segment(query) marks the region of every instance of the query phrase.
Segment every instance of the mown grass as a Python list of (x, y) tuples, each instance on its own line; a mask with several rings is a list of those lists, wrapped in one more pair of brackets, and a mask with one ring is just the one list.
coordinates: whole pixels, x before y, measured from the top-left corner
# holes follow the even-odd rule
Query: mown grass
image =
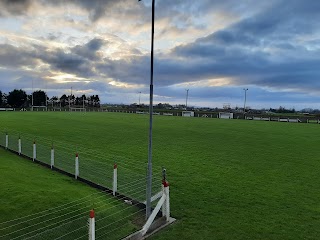
[[(97, 222), (97, 229), (102, 228), (110, 224), (109, 228), (97, 232), (97, 238), (107, 232), (109, 239), (118, 239), (140, 228), (136, 223), (143, 216), (139, 209), (125, 204), (118, 200), (116, 200), (105, 194), (63, 175), (21, 158), (1, 148), (0, 149), (0, 197), (1, 209), (0, 220), (0, 239), (55, 239), (61, 237), (61, 239), (88, 239), (88, 230), (87, 223), (89, 216), (89, 210), (95, 209), (96, 213), (96, 218), (105, 220)], [(118, 222), (118, 220), (126, 217), (130, 215), (132, 216)]]
[[(166, 166), (171, 189), (172, 214), (179, 220), (175, 224), (153, 237), (153, 239), (320, 239), (320, 179), (318, 174), (320, 169), (318, 141), (320, 137), (319, 124), (305, 124), (213, 119), (154, 116), (153, 163), (154, 170)], [(106, 154), (106, 158), (126, 157), (128, 162), (134, 166), (138, 164), (145, 165), (147, 160), (148, 126), (148, 116), (116, 113), (27, 113), (0, 113), (0, 127), (54, 139), (66, 144), (73, 144), (79, 147), (100, 151)]]

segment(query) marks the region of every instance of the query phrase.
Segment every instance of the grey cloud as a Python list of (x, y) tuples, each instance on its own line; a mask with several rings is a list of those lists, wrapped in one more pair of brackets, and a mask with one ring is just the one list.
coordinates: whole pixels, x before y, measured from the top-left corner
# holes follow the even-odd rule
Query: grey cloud
[(84, 45), (78, 45), (71, 49), (71, 52), (88, 59), (92, 60), (96, 60), (100, 58), (97, 54), (97, 51), (101, 49), (101, 47), (106, 43), (101, 39), (94, 38)]
[[(71, 0), (67, 1), (61, 0), (53, 1), (49, 0), (45, 0), (47, 5), (48, 4), (54, 5), (58, 4), (61, 6), (68, 4), (71, 4), (79, 6), (84, 9), (88, 11), (89, 15), (89, 18), (94, 22), (104, 16), (108, 16), (109, 10), (110, 12), (112, 8), (114, 11), (116, 7), (120, 6), (124, 6), (131, 2), (130, 0), (116, 0), (118, 1), (110, 0)], [(123, 12), (125, 8), (122, 8)]]
[(31, 66), (35, 64), (37, 64), (36, 63), (35, 59), (31, 58), (31, 56), (30, 51), (27, 50), (23, 48), (18, 48), (8, 44), (0, 44), (0, 66), (11, 67)]
[(94, 74), (92, 70), (92, 67), (89, 61), (85, 58), (73, 53), (67, 53), (61, 50), (58, 50), (54, 51), (49, 51), (43, 52), (35, 56), (40, 59), (44, 62), (50, 64), (50, 67), (54, 70), (58, 70), (64, 72), (71, 73), (75, 74), (79, 76), (86, 77), (93, 76)]
[(31, 6), (32, 3), (31, 0), (3, 0), (1, 1), (0, 2), (0, 16), (13, 15), (23, 15), (28, 11)]

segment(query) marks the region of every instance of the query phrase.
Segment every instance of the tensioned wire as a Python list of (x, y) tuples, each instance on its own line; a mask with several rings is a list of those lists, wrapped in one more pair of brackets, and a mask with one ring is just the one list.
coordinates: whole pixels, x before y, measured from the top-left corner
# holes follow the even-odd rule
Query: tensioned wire
[[(62, 222), (64, 222), (68, 220), (73, 220), (70, 222), (71, 221), (68, 222), (53, 228), (46, 230), (49, 231), (50, 231), (56, 228), (59, 228), (65, 225), (69, 224), (74, 221), (80, 218), (73, 219), (76, 217), (78, 217), (85, 213), (80, 213), (68, 218), (63, 219)], [(14, 238), (12, 238), (12, 240), (23, 237), (32, 233), (40, 231), (48, 227), (54, 226), (55, 225), (59, 223), (61, 223), (61, 221), (60, 221), (46, 226), (32, 231), (16, 237)], [(114, 213), (107, 216), (102, 219), (112, 216), (129, 209), (139, 204), (140, 203), (135, 203), (137, 204), (130, 205), (127, 207)], [(124, 204), (124, 202), (120, 202), (119, 204), (106, 208), (99, 212), (100, 213), (107, 211), (111, 209), (119, 206), (123, 204)], [(25, 228), (23, 228), (5, 235), (3, 236), (6, 236), (11, 235), (22, 230), (27, 229)], [(84, 226), (72, 231), (74, 232), (79, 230), (86, 226)], [(28, 239), (34, 237), (35, 235), (23, 239)], [(35, 226), (40, 224), (35, 224), (29, 227)], [(58, 217), (50, 219), (50, 220), (57, 219)], [(58, 216), (61, 217), (62, 217), (66, 215), (65, 213), (64, 215)], [(44, 221), (42, 223), (50, 221), (48, 220)], [(37, 235), (38, 235), (44, 233), (42, 232), (38, 234)], [(115, 203), (116, 201), (117, 203), (118, 199), (114, 201)], [(125, 197), (121, 198), (123, 199), (127, 198)], [(97, 207), (99, 209), (100, 207), (101, 206)], [(109, 203), (108, 206), (110, 205)], [(67, 235), (70, 233), (66, 234)]]
[[(122, 219), (115, 221), (112, 223), (105, 226), (101, 228), (96, 230), (96, 233), (98, 236), (97, 232), (101, 230), (101, 229), (105, 229), (107, 227), (111, 227), (109, 226), (116, 224), (114, 223), (118, 223), (124, 220), (125, 219), (143, 211), (144, 211), (146, 210), (142, 209), (138, 211), (129, 215), (126, 215), (128, 216), (122, 218)], [(110, 233), (120, 229), (121, 228), (123, 227), (121, 226), (119, 227), (118, 227), (110, 231), (106, 232), (105, 233), (101, 235), (96, 237), (96, 239), (100, 239), (99, 238), (104, 236)]]
[[(22, 222), (16, 223), (18, 224), (13, 224), (8, 227), (7, 227), (0, 229), (0, 230), (4, 230), (10, 227), (12, 227), (26, 222), (31, 221), (35, 219), (53, 214), (61, 211), (78, 205), (84, 203), (88, 201), (92, 201), (92, 199), (88, 199), (88, 200), (78, 203), (75, 202), (78, 202), (89, 197), (91, 197), (94, 195), (102, 195), (97, 198), (105, 197), (106, 192), (104, 191), (100, 192), (99, 192), (88, 195), (78, 200), (73, 201), (69, 203), (49, 209), (43, 211), (38, 213), (33, 214), (19, 218), (14, 219), (4, 222), (0, 223), (0, 225), (7, 224), (12, 222), (15, 221), (29, 217), (41, 214), (46, 212), (51, 211), (50, 213), (36, 217)], [(125, 189), (127, 188), (131, 188), (131, 191), (128, 191), (128, 193), (132, 192), (138, 189), (145, 188), (145, 186), (141, 186), (137, 188), (132, 188), (142, 183), (140, 182), (142, 181), (138, 180), (136, 181), (126, 185)], [(121, 198), (116, 198), (113, 202), (126, 198), (127, 197), (123, 197)], [(76, 204), (72, 205), (73, 203), (77, 203)], [(59, 208), (63, 208), (64, 209), (59, 209)], [(72, 206), (67, 206), (70, 205), (71, 205)]]
[[(103, 156), (100, 151), (95, 150), (91, 149), (87, 149), (82, 146), (75, 145), (74, 143), (70, 144), (70, 142), (65, 143), (63, 144), (59, 142), (55, 142), (54, 145), (57, 146), (61, 146), (59, 147), (69, 150), (71, 146), (71, 148), (78, 150), (80, 151), (81, 149), (82, 154), (89, 154), (94, 153), (95, 156), (100, 156), (102, 160), (103, 159), (105, 160), (104, 154)], [(51, 146), (53, 142), (53, 139), (50, 140), (50, 139), (43, 137), (32, 137), (32, 135), (25, 133), (23, 133), (23, 136), (27, 136), (25, 137), (28, 138), (33, 141), (35, 139), (37, 143), (40, 138), (42, 143), (45, 143)], [(136, 162), (135, 166), (136, 165), (141, 165), (141, 162), (136, 161), (138, 160), (130, 159), (130, 162)], [(11, 130), (9, 131), (17, 134), (21, 134), (22, 137), (22, 133), (14, 130)], [(66, 147), (66, 145), (67, 143), (70, 147)], [(125, 157), (121, 156), (123, 157), (121, 158), (127, 158)]]
[[(21, 231), (40, 224), (51, 221), (58, 218), (66, 216), (74, 212), (77, 212), (82, 209), (88, 208), (87, 206), (85, 207), (83, 207), (74, 211), (69, 212), (65, 214), (63, 214), (41, 222), (42, 223), (37, 223), (27, 227), (19, 229), (13, 232), (11, 232), (5, 235), (3, 235), (3, 237), (8, 236)], [(46, 226), (32, 231), (14, 238), (11, 239), (15, 239), (26, 235), (32, 234), (31, 233), (39, 231), (51, 226), (54, 226), (57, 222)], [(81, 216), (84, 213), (79, 213), (81, 214), (77, 214), (68, 218), (63, 219), (62, 222), (64, 222), (67, 220), (71, 220), (75, 217)], [(118, 203), (120, 204), (115, 205), (101, 211), (99, 213), (104, 212), (120, 205), (124, 203), (122, 202)], [(118, 202), (118, 201), (122, 199), (126, 199), (126, 197), (121, 197), (123, 198), (118, 198), (111, 202), (112, 203)], [(140, 203), (135, 203), (137, 204), (132, 205), (124, 209), (129, 209), (130, 207), (138, 205)], [(104, 202), (105, 202), (105, 199), (102, 200), (97, 203)], [(139, 191), (145, 191), (143, 187), (143, 189)], [(109, 206), (110, 204), (111, 203), (106, 204)], [(69, 224), (71, 222), (69, 222), (65, 224)], [(28, 220), (27, 222), (31, 221), (32, 220)], [(58, 222), (58, 223), (62, 223), (60, 222), (62, 221)], [(100, 205), (99, 207), (96, 208), (100, 208)], [(122, 211), (124, 210), (119, 210)]]
[[(133, 167), (138, 169), (141, 170), (141, 167), (139, 167), (132, 166), (132, 164), (129, 165), (121, 161), (120, 162), (122, 168), (126, 168), (128, 171), (132, 171), (132, 169)], [(102, 165), (108, 165), (106, 166), (110, 167), (110, 164), (104, 163), (99, 161), (87, 160), (85, 162), (81, 162), (82, 165), (84, 163), (85, 165), (90, 162), (91, 163)], [(73, 162), (68, 162), (61, 160), (64, 158), (59, 159), (59, 162), (68, 163), (66, 164), (72, 165), (68, 167), (71, 167), (73, 164)], [(55, 156), (60, 156), (61, 154), (57, 152), (55, 152)], [(82, 157), (84, 155), (89, 155), (87, 154), (83, 154), (81, 153)], [(104, 159), (100, 153), (101, 160), (102, 159)], [(94, 155), (94, 158), (97, 158), (97, 155)], [(59, 165), (58, 161), (57, 160), (56, 164)], [(134, 172), (133, 173), (138, 175), (138, 173)], [(38, 158), (37, 160), (42, 160)], [(129, 167), (122, 166), (125, 165)], [(91, 155), (90, 158), (93, 158)], [(65, 146), (62, 148), (66, 148)], [(48, 161), (47, 159), (46, 163)], [(48, 152), (48, 154), (47, 157), (49, 154)], [(68, 157), (69, 159), (69, 154)], [(139, 165), (141, 166), (141, 164)], [(41, 147), (40, 148), (41, 150)]]
[[(121, 164), (121, 168), (129, 170), (132, 170), (133, 169), (131, 168), (136, 166), (129, 165), (125, 163), (121, 163)], [(102, 163), (97, 161), (91, 160), (88, 161), (88, 162), (82, 162), (81, 164), (85, 163), (83, 164), (85, 165), (89, 165), (89, 162), (90, 161), (90, 163), (98, 163), (103, 165), (107, 165), (110, 166), (110, 165), (106, 163)], [(105, 160), (107, 159), (101, 157), (103, 156), (100, 154), (98, 154), (100, 158)], [(72, 165), (74, 164), (70, 161), (71, 162), (64, 162), (71, 165)], [(123, 172), (122, 174), (124, 175), (128, 175)], [(63, 146), (63, 148), (67, 149), (67, 147)], [(129, 166), (128, 167), (128, 168), (124, 166), (122, 166), (123, 165)], [(137, 175), (140, 175), (136, 173), (134, 173)], [(88, 155), (88, 153), (84, 154), (87, 155)], [(96, 151), (92, 151), (90, 152), (94, 152)], [(136, 180), (139, 181), (140, 184), (140, 180)], [(141, 168), (138, 169), (141, 170)], [(59, 143), (58, 146), (60, 145)], [(98, 156), (93, 156), (96, 157)], [(46, 143), (48, 143), (47, 141)], [(48, 145), (50, 145), (49, 143)], [(59, 161), (61, 161), (60, 159)], [(95, 168), (97, 168), (96, 166)], [(55, 154), (56, 156), (56, 153)], [(141, 166), (141, 163), (140, 164)], [(92, 166), (91, 167), (92, 169)], [(129, 168), (130, 166), (130, 169)], [(122, 190), (123, 192), (123, 189)]]
[[(135, 204), (131, 205), (121, 210), (111, 214), (101, 219), (96, 221), (96, 223), (97, 223), (102, 220), (112, 216), (114, 216), (131, 208), (136, 206), (138, 204)], [(79, 228), (61, 236), (55, 239), (61, 239), (61, 238), (66, 236), (77, 231), (78, 231), (83, 228), (87, 226), (83, 226)], [(136, 214), (139, 212), (145, 211), (144, 209), (140, 209), (133, 213)], [(103, 227), (101, 228), (97, 228), (96, 231), (97, 232), (101, 229), (105, 228)], [(118, 221), (114, 221), (115, 224)], [(102, 212), (106, 210), (104, 210), (99, 213), (101, 213)], [(133, 214), (131, 214), (126, 217), (128, 217), (129, 216)], [(110, 224), (109, 225), (110, 227)]]
[[(62, 158), (58, 157), (62, 155), (62, 153), (55, 152), (55, 157), (60, 159), (59, 160), (59, 161), (54, 162), (58, 165), (60, 165), (59, 162), (65, 163), (71, 166), (68, 167), (71, 167), (74, 163), (75, 162), (70, 161), (70, 162), (63, 160), (65, 158)], [(91, 160), (87, 161), (81, 162), (81, 166), (82, 164), (87, 165), (89, 165), (89, 161), (91, 163), (97, 164), (106, 165), (111, 168), (109, 164)], [(133, 166), (129, 165), (125, 163), (121, 162), (120, 164), (121, 167), (128, 170), (128, 171), (132, 171), (132, 167), (135, 167)], [(68, 155), (67, 158), (69, 158), (69, 154), (64, 153), (63, 155), (65, 156)], [(134, 174), (139, 175), (139, 173), (133, 172)], [(42, 160), (37, 157), (38, 159), (36, 160)], [(94, 167), (96, 166), (92, 166), (90, 167)], [(49, 156), (49, 152), (48, 155), (46, 156)], [(140, 167), (139, 170), (141, 170)], [(122, 165), (127, 165), (125, 166)], [(125, 167), (127, 166), (128, 166), (129, 167)], [(95, 155), (94, 157), (96, 157)], [(39, 154), (40, 156), (40, 153)]]

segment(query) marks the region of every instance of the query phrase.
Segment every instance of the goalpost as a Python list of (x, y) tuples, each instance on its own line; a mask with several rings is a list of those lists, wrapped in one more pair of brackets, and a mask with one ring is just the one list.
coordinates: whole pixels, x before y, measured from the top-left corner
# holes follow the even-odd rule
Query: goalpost
[(86, 108), (74, 108), (70, 107), (70, 111), (77, 111), (82, 112), (86, 112)]
[(233, 113), (227, 112), (219, 112), (219, 118), (224, 119), (233, 119)]
[(47, 106), (32, 106), (31, 110), (34, 111), (39, 111), (40, 108), (40, 111), (47, 111)]

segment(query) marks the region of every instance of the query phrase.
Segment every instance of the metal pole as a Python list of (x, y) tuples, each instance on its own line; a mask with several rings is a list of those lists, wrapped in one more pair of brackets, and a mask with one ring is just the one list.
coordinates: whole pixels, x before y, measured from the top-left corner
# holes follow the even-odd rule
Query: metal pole
[(155, 4), (155, 0), (152, 0), (152, 20), (151, 41), (151, 62), (150, 83), (150, 94), (149, 115), (149, 137), (148, 158), (148, 174), (147, 179), (146, 200), (146, 217), (148, 218), (151, 214), (151, 205), (152, 185), (152, 137), (153, 117), (153, 74), (154, 60), (153, 62), (154, 54), (153, 50), (154, 48), (154, 20)]
[(71, 88), (71, 94), (69, 98), (69, 112), (70, 110), (71, 103), (72, 91), (72, 86)]
[(46, 86), (45, 95), (45, 101), (46, 111), (47, 109), (47, 82), (46, 84), (45, 88)]
[(83, 110), (85, 107), (84, 96), (83, 99)]
[(32, 82), (32, 110), (33, 112), (33, 107), (34, 103), (33, 94), (34, 91), (33, 86), (33, 79)]
[(246, 93), (248, 90), (248, 88), (244, 88), (243, 90), (245, 91), (244, 105), (244, 113), (245, 115), (246, 107)]
[(187, 111), (187, 107), (188, 95), (189, 89), (186, 89), (187, 92), (186, 97), (186, 109)]
[(139, 92), (139, 106), (140, 108), (140, 104), (141, 92)]

